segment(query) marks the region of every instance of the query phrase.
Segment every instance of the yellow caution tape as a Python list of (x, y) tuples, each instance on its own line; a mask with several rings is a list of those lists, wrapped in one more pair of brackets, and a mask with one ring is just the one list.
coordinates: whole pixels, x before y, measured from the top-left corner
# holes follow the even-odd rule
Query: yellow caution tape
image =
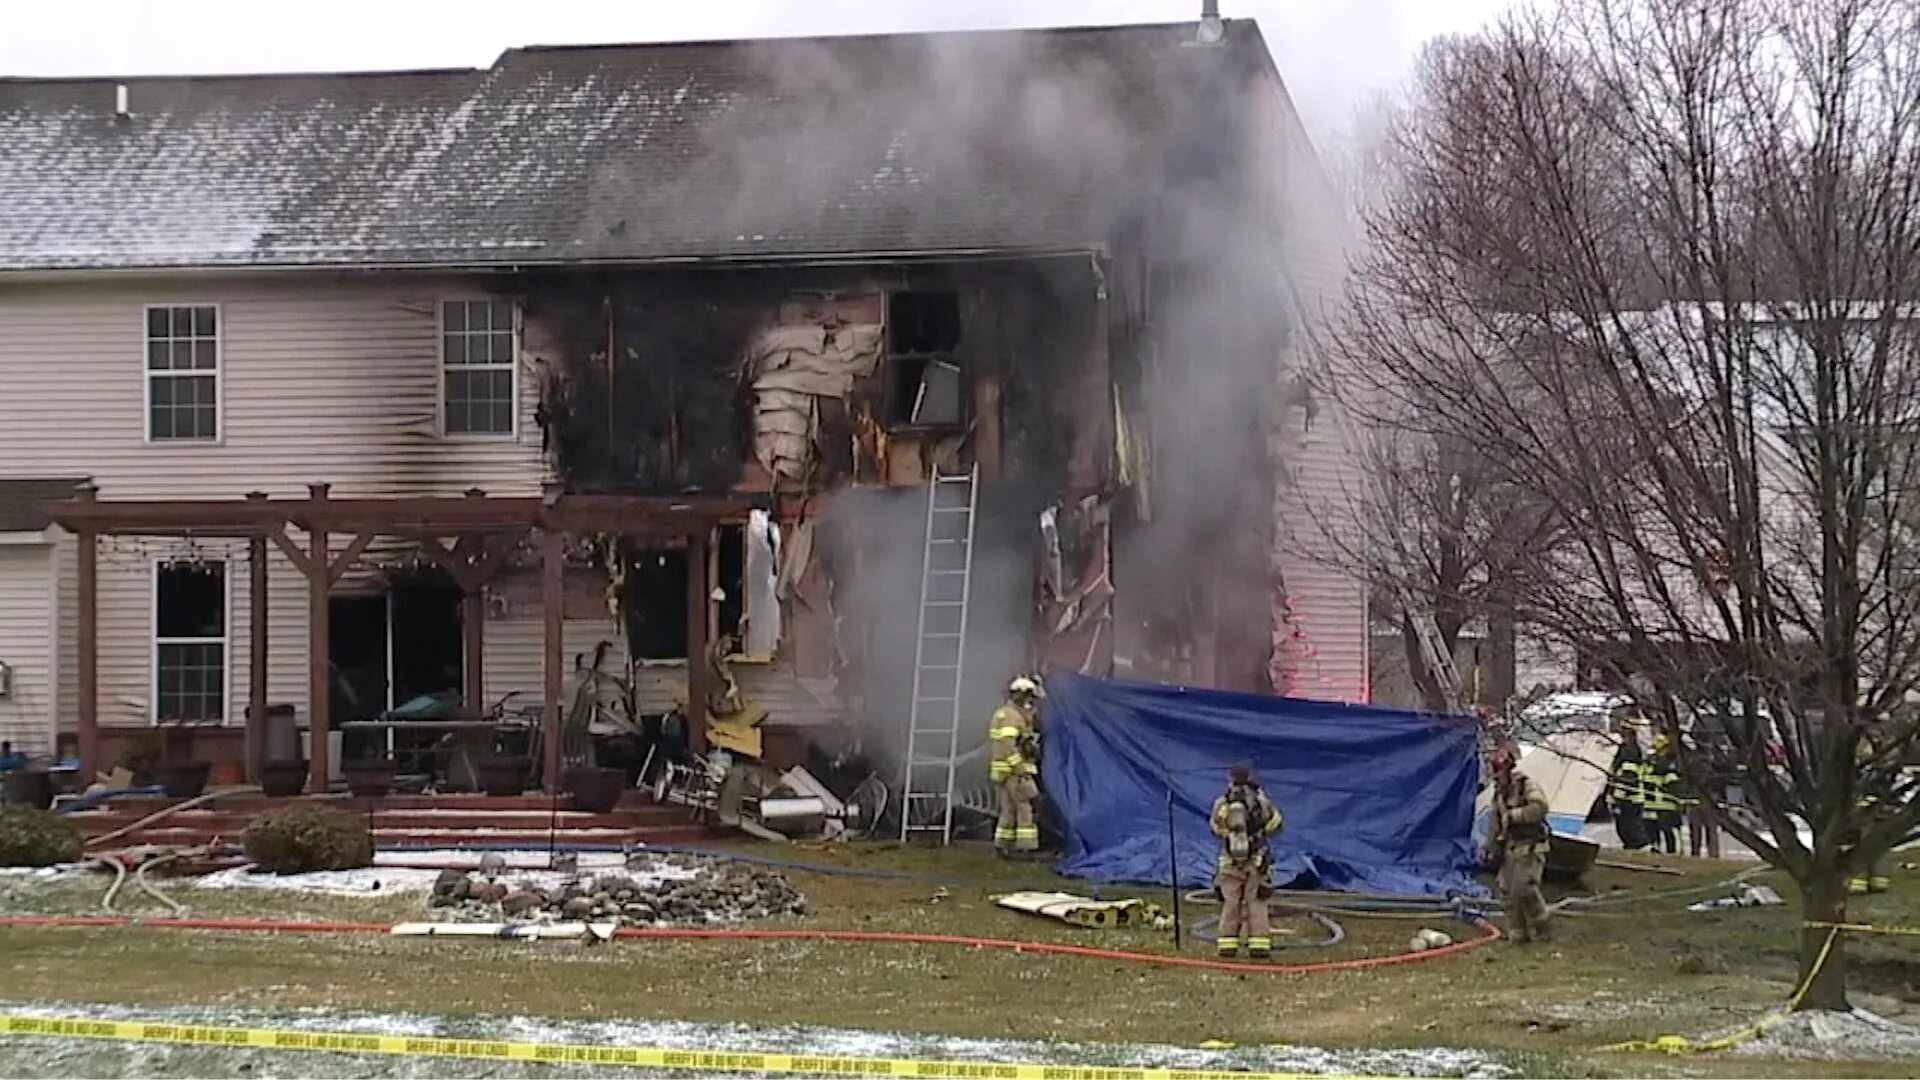
[(1814, 980), (1822, 970), (1841, 929), (1825, 924), (1806, 923), (1810, 926), (1830, 928), (1820, 951), (1806, 977), (1790, 998), (1786, 1008), (1763, 1018), (1752, 1026), (1712, 1040), (1696, 1041), (1677, 1035), (1662, 1035), (1650, 1041), (1633, 1041), (1602, 1047), (1601, 1052), (1640, 1052), (1651, 1051), (1675, 1054), (1710, 1052), (1723, 1050), (1763, 1034), (1787, 1018), (1812, 986)]
[(1808, 921), (1803, 924), (1807, 927), (1857, 933), (1891, 935), (1920, 936), (1920, 927), (1894, 926), (1882, 926), (1867, 924), (1822, 922)]
[(982, 1080), (1306, 1080), (1329, 1080), (1325, 1075), (1222, 1070), (905, 1059), (773, 1052), (725, 1051), (513, 1041), (223, 1026), (143, 1021), (0, 1015), (0, 1035), (28, 1036), (345, 1053), (444, 1057), (707, 1071), (753, 1072), (870, 1077), (975, 1078)]

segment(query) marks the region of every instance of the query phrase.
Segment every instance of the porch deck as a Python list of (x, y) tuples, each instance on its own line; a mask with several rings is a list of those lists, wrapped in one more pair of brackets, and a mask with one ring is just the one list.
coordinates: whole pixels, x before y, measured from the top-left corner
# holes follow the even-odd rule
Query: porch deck
[[(551, 839), (563, 844), (680, 844), (713, 839), (717, 831), (692, 819), (686, 807), (657, 804), (638, 791), (627, 793), (614, 811), (598, 814), (567, 810), (565, 801), (538, 794), (504, 797), (470, 794), (397, 795), (371, 799), (339, 794), (271, 798), (261, 795), (235, 795), (198, 808), (183, 810), (113, 842), (112, 847), (146, 845), (202, 845), (218, 840), (237, 842), (246, 825), (262, 812), (298, 803), (321, 802), (369, 817), (377, 848), (454, 847), (470, 844), (505, 845), (545, 848)], [(69, 820), (89, 839), (123, 828), (182, 801), (161, 796), (121, 796), (103, 806), (69, 815)]]

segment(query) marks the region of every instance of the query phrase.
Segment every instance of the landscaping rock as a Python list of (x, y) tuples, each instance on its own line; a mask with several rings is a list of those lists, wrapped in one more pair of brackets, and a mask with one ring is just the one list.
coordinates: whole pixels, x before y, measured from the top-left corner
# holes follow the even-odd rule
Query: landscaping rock
[(453, 870), (443, 870), (433, 883), (429, 905), (437, 907), (451, 906), (458, 904), (469, 896), (472, 884), (468, 875), (462, 872)]
[(545, 906), (546, 900), (544, 896), (533, 890), (522, 889), (508, 894), (500, 903), (501, 910), (507, 917), (512, 918), (528, 914)]
[[(622, 874), (574, 877), (544, 889), (523, 881), (511, 886), (506, 882), (455, 873), (443, 874), (434, 887), (432, 907), (447, 909), (447, 917), (468, 921), (496, 921), (504, 918), (518, 921), (605, 920), (631, 926), (702, 925), (778, 917), (806, 912), (806, 900), (779, 871), (702, 860), (684, 864), (694, 876), (663, 881), (649, 881)], [(631, 861), (630, 870), (641, 871), (668, 865), (665, 860)]]

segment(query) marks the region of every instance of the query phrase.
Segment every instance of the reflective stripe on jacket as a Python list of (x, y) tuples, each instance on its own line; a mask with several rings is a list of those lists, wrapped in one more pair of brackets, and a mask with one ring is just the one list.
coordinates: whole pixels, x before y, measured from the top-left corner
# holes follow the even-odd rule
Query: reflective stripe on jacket
[(1028, 754), (1026, 745), (1032, 741), (1033, 729), (1025, 711), (1009, 703), (997, 708), (989, 723), (989, 736), (991, 743), (990, 778), (996, 783), (1018, 776), (1037, 776), (1037, 760)]
[(1650, 813), (1672, 813), (1681, 810), (1682, 800), (1675, 789), (1680, 777), (1668, 766), (1651, 765), (1646, 768), (1644, 776), (1644, 806)]
[(1626, 760), (1618, 765), (1610, 784), (1609, 799), (1616, 804), (1635, 806), (1644, 806), (1646, 766), (1641, 760)]

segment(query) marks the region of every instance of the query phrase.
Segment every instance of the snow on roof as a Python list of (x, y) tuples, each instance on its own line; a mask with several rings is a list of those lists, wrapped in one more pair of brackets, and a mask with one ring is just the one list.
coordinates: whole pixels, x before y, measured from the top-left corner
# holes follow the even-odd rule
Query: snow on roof
[[(1257, 26), (1236, 20), (1219, 47), (1193, 48), (1194, 24), (508, 50), (489, 70), (109, 80), (0, 80), (0, 271), (297, 266), (466, 266), (981, 250), (1083, 250), (1103, 244), (1161, 176), (1192, 156), (1191, 140), (1218, 136), (1217, 117), (1247, 99), (1256, 79), (1277, 80)], [(125, 85), (130, 115), (116, 115), (116, 90)]]

